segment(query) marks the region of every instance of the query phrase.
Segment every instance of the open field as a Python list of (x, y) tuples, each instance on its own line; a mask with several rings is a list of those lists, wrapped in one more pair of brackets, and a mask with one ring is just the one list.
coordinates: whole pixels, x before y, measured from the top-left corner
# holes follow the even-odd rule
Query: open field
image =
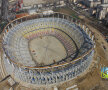
[(59, 61), (65, 58), (67, 55), (66, 51), (64, 47), (60, 41), (54, 37), (52, 36), (45, 36), (43, 37), (39, 38), (41, 37), (31, 40), (29, 43), (29, 49), (31, 53), (31, 57), (32, 55), (34, 62), (35, 60), (35, 63), (43, 65), (48, 65)]

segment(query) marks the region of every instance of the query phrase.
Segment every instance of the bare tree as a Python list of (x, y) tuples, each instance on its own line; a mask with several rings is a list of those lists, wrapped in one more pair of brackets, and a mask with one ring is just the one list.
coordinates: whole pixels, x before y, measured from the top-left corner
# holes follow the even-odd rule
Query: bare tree
[(7, 20), (8, 18), (9, 8), (9, 4), (8, 0), (2, 0), (2, 4), (1, 9), (2, 20)]

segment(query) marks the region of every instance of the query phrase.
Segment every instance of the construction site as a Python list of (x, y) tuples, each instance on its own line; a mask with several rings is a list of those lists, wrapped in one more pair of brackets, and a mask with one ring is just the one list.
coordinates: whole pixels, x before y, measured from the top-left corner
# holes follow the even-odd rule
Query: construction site
[(1, 25), (0, 44), (0, 90), (107, 90), (108, 86), (107, 71), (106, 74), (106, 78), (102, 73), (103, 67), (108, 67), (108, 44), (106, 40), (104, 35), (99, 29), (95, 27), (91, 24), (91, 20), (79, 14), (79, 15), (73, 10), (68, 7), (66, 0), (30, 0), (9, 0), (8, 12), (3, 12), (8, 10), (7, 9), (3, 11), (1, 22), (2, 21)]

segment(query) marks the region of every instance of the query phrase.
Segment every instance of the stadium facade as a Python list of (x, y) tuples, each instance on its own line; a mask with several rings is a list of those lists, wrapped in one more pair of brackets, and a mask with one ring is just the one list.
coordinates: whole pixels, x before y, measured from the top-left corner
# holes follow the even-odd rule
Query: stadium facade
[[(4, 28), (2, 44), (3, 49), (2, 58), (5, 67), (6, 75), (10, 74), (16, 81), (17, 82), (21, 82), (25, 83), (40, 86), (38, 87), (49, 85), (57, 85), (60, 83), (66, 82), (75, 78), (81, 74), (88, 69), (93, 59), (94, 53), (95, 44), (94, 37), (93, 33), (88, 29), (86, 25), (84, 25), (74, 18), (70, 16), (60, 13), (54, 12), (56, 13), (49, 14), (45, 14), (47, 15), (40, 13), (35, 15), (27, 16), (17, 19), (16, 19), (11, 22)], [(66, 57), (56, 62), (49, 64), (43, 65), (45, 64), (39, 64), (34, 63), (30, 54), (30, 52), (28, 48), (28, 41), (32, 40), (39, 37), (44, 37), (47, 36), (52, 36), (58, 39), (63, 45), (66, 50)]]

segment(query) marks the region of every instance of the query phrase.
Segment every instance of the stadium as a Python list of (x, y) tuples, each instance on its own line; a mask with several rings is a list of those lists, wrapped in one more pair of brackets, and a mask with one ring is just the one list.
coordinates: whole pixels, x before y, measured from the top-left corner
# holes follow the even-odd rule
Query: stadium
[(39, 13), (39, 14), (27, 16), (20, 18), (14, 20), (7, 25), (4, 29), (2, 43), (3, 50), (3, 54), (2, 56), (7, 76), (9, 73), (16, 81), (25, 83), (29, 83), (29, 84), (42, 86), (49, 85), (56, 85), (56, 84), (65, 82), (71, 80), (75, 78), (81, 74), (88, 69), (92, 61), (94, 54), (95, 42), (93, 33), (88, 29), (86, 25), (84, 25), (77, 20), (71, 16), (61, 13), (53, 12), (55, 13), (47, 14)]

